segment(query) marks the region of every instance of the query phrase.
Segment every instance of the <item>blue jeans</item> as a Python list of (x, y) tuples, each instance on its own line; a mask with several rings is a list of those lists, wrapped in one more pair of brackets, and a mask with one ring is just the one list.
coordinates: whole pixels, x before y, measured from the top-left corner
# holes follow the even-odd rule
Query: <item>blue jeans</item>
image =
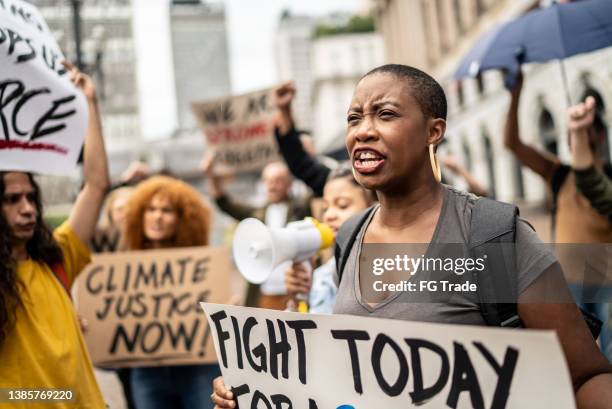
[[(599, 338), (600, 347), (603, 353), (610, 362), (612, 362), (612, 332), (609, 325), (609, 304), (607, 301), (612, 300), (612, 287), (609, 286), (595, 287), (584, 286), (570, 283), (569, 287), (580, 308), (594, 315), (603, 323)], [(598, 301), (596, 302), (586, 302), (588, 301)]]
[(210, 398), (212, 391), (212, 380), (221, 375), (218, 365), (213, 365), (195, 365), (134, 368), (131, 372), (131, 380), (132, 396), (137, 409), (164, 409), (169, 408), (198, 409), (213, 408)]

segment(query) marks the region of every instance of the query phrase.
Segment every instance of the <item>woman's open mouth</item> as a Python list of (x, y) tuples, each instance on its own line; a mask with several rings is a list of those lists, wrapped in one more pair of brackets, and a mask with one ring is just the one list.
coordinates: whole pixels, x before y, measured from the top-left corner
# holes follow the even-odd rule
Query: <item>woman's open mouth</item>
[(356, 171), (363, 174), (370, 174), (376, 172), (379, 168), (383, 166), (385, 162), (385, 156), (379, 152), (372, 149), (357, 149), (353, 155), (353, 166)]

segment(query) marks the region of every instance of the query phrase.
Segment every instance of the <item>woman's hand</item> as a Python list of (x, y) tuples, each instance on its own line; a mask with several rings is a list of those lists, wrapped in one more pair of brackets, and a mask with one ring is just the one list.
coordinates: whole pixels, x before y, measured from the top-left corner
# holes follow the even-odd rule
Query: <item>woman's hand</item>
[(454, 174), (460, 175), (463, 169), (454, 156), (449, 155), (442, 157), (441, 161), (444, 167), (446, 168)]
[(152, 174), (150, 167), (145, 163), (141, 161), (133, 161), (128, 167), (120, 176), (120, 182), (128, 184), (133, 184), (142, 181)]
[(580, 103), (568, 109), (568, 127), (571, 132), (579, 132), (588, 131), (592, 125), (595, 116), (596, 104), (595, 98), (591, 96), (588, 96), (584, 103)]
[(596, 108), (596, 100), (590, 95), (583, 104), (582, 102), (568, 109), (568, 128), (570, 132), (570, 142), (572, 154), (572, 164), (575, 169), (586, 169), (593, 165), (594, 161), (593, 154), (589, 145), (589, 132), (594, 120)]
[(211, 397), (212, 402), (215, 404), (214, 409), (232, 408), (236, 408), (236, 402), (232, 399), (234, 399), (233, 393), (227, 389), (225, 385), (222, 377), (216, 377), (213, 382), (213, 393)]
[(312, 285), (312, 273), (309, 264), (302, 262), (295, 263), (285, 272), (285, 284), (288, 294), (294, 297), (299, 294), (308, 294)]
[(223, 195), (223, 188), (222, 184), (221, 177), (215, 170), (215, 153), (209, 149), (200, 163), (200, 168), (203, 173), (207, 176), (209, 183), (210, 193), (215, 199)]
[(274, 104), (278, 110), (283, 111), (290, 110), (292, 101), (296, 93), (296, 89), (292, 82), (287, 82), (278, 87), (274, 91)]
[(80, 71), (76, 66), (69, 62), (64, 59), (61, 63), (67, 70), (70, 81), (74, 83), (77, 87), (81, 89), (88, 101), (89, 102), (94, 102), (96, 99), (96, 89), (92, 79), (86, 74)]
[(275, 125), (283, 136), (287, 134), (293, 125), (293, 118), (291, 110), (291, 105), (296, 92), (296, 89), (292, 82), (287, 82), (278, 87), (274, 91), (274, 104), (278, 112), (275, 121)]

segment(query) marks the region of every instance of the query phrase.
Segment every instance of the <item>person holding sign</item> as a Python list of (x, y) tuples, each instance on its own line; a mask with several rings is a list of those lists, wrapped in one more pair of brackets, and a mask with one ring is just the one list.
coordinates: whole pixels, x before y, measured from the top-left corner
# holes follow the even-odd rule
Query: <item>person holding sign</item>
[(85, 138), (84, 153), (84, 185), (77, 198), (67, 221), (52, 233), (43, 221), (41, 192), (31, 173), (0, 171), (0, 196), (2, 207), (0, 220), (0, 388), (21, 389), (54, 389), (62, 392), (63, 400), (54, 402), (54, 407), (61, 408), (75, 407), (104, 408), (105, 404), (94, 375), (92, 366), (70, 298), (70, 287), (79, 273), (91, 259), (86, 244), (92, 236), (105, 195), (110, 183), (95, 88), (91, 79), (68, 63), (64, 63), (71, 80), (83, 93), (87, 99), (90, 118)]
[[(568, 290), (559, 264), (550, 250), (542, 246), (538, 237), (526, 222), (519, 218), (515, 207), (455, 190), (440, 183), (439, 165), (436, 159), (436, 146), (442, 141), (446, 128), (446, 98), (442, 87), (429, 75), (412, 67), (392, 64), (379, 67), (366, 74), (357, 84), (347, 116), (348, 127), (346, 141), (356, 180), (363, 187), (376, 191), (380, 203), (344, 223), (336, 236), (336, 252), (340, 282), (334, 313), (415, 321), (456, 324), (506, 326), (511, 324), (532, 329), (555, 330), (565, 354), (579, 408), (605, 408), (612, 400), (612, 368), (598, 348)], [(459, 243), (470, 259), (473, 254), (479, 255), (485, 244), (501, 244), (498, 239), (509, 239), (515, 253), (499, 260), (486, 259), (487, 274), (470, 275), (486, 282), (488, 286), (469, 292), (432, 293), (433, 300), (425, 302), (414, 292), (388, 290), (376, 293), (364, 283), (371, 283), (373, 271), (359, 261), (370, 245), (375, 244), (388, 248), (396, 243), (425, 245), (427, 257), (437, 257), (438, 244)], [(233, 393), (226, 389), (222, 379), (218, 378), (214, 385), (215, 392), (211, 397), (217, 408), (234, 408)], [(511, 280), (504, 293), (497, 293), (490, 299), (490, 287), (497, 289), (505, 278)], [(501, 263), (513, 259), (517, 264), (509, 272), (498, 269)], [(428, 277), (427, 272), (418, 271), (415, 281)], [(389, 271), (391, 281), (398, 278), (398, 271)], [(544, 301), (547, 294), (556, 296), (552, 303)]]
[[(212, 221), (210, 208), (204, 204), (198, 192), (190, 186), (180, 180), (165, 176), (154, 176), (138, 185), (129, 198), (125, 220), (124, 237), (127, 250), (138, 250), (201, 246), (208, 245)], [(137, 409), (174, 408), (196, 409), (202, 407), (207, 401), (211, 392), (211, 382), (220, 372), (217, 364), (205, 365), (160, 366), (134, 368), (131, 372), (131, 380), (132, 396)]]

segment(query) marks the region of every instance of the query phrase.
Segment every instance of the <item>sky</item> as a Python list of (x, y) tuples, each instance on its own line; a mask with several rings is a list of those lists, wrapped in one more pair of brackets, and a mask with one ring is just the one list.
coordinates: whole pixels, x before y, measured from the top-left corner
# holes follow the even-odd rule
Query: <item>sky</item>
[(281, 13), (285, 8), (290, 10), (294, 14), (324, 15), (335, 11), (352, 12), (358, 12), (367, 7), (368, 0), (223, 0), (226, 6), (226, 21), (228, 33), (228, 43), (230, 51), (230, 63), (232, 90), (235, 94), (242, 93), (275, 85), (279, 81), (275, 56), (275, 35)]

